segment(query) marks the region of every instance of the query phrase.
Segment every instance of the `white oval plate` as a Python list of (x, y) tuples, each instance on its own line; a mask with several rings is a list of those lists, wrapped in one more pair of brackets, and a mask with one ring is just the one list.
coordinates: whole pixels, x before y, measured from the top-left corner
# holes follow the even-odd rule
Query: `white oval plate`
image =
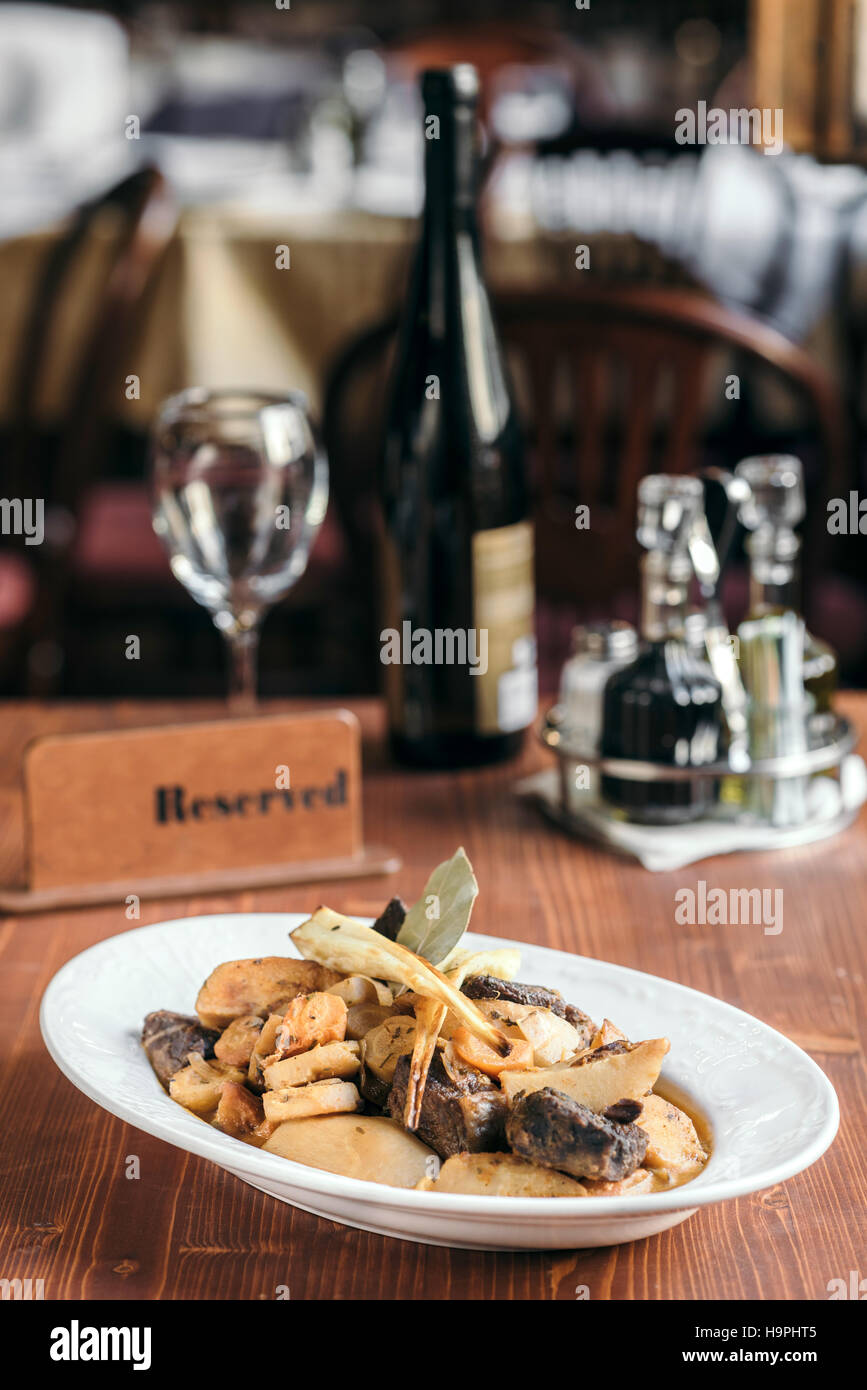
[(226, 960), (257, 955), (296, 955), (288, 934), (305, 918), (299, 914), (228, 914), (176, 920), (132, 930), (99, 943), (70, 960), (51, 981), (41, 1002), (40, 1023), (46, 1046), (58, 1066), (77, 1087), (106, 1110), (142, 1130), (210, 1160), (259, 1189), (316, 1215), (380, 1234), (432, 1244), (477, 1249), (574, 1248), (616, 1244), (655, 1234), (682, 1221), (700, 1207), (769, 1187), (801, 1171), (818, 1159), (835, 1137), (839, 1116), (836, 1094), (817, 1064), (784, 1036), (741, 1011), (687, 987), (623, 967), (536, 946), (472, 934), (466, 940), (478, 947), (521, 946), (520, 980), (551, 986), (596, 1018), (611, 1017), (633, 1040), (666, 1035), (672, 1044), (661, 1078), (705, 1118), (712, 1135), (712, 1154), (706, 1168), (690, 1183), (666, 1192), (620, 1197), (516, 1199), (416, 1192), (343, 1177), (265, 1153), (223, 1134), (181, 1108), (162, 1090), (139, 1044), (142, 1019), (155, 1008), (192, 1013), (198, 989), (213, 967)]

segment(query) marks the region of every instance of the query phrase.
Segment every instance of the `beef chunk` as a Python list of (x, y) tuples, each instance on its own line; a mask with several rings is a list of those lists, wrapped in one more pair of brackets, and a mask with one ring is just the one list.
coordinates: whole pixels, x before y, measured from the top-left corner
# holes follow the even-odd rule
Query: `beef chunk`
[(579, 1058), (576, 1065), (590, 1064), (604, 1055), (616, 1055), (634, 1050), (636, 1045), (621, 1039), (619, 1039), (596, 1048), (590, 1056)]
[(595, 1025), (588, 1015), (574, 1005), (565, 1003), (558, 991), (546, 987), (525, 984), (515, 981), (506, 981), (490, 975), (477, 975), (467, 979), (462, 987), (462, 992), (472, 999), (500, 999), (520, 1004), (548, 1009), (568, 1022), (580, 1032), (585, 1047), (595, 1032)]
[(462, 985), (462, 992), (472, 999), (500, 999), (525, 1005), (547, 1008), (561, 1017), (565, 1017), (566, 1005), (558, 991), (544, 987), (503, 980), (490, 975), (483, 974), (470, 976)]
[(188, 1053), (197, 1053), (207, 1060), (214, 1058), (214, 1045), (220, 1036), (220, 1031), (203, 1027), (196, 1017), (183, 1015), (163, 1010), (150, 1013), (145, 1019), (142, 1031), (141, 1042), (155, 1073), (163, 1086), (167, 1088), (171, 1077), (186, 1064)]
[(366, 1101), (381, 1109), (387, 1109), (391, 1087), (388, 1082), (380, 1078), (368, 1067), (362, 1064), (358, 1081), (358, 1088)]
[(643, 1109), (642, 1101), (634, 1099), (624, 1098), (607, 1107), (603, 1113), (606, 1119), (622, 1124), (627, 1124), (636, 1121)]
[(576, 1006), (566, 1003), (564, 1014), (565, 1019), (581, 1034), (584, 1047), (588, 1045), (596, 1030), (596, 1025), (589, 1015)]
[(381, 934), (391, 941), (395, 940), (406, 917), (407, 909), (403, 901), (397, 897), (393, 897), (373, 924), (373, 930)]
[(523, 1094), (512, 1108), (506, 1123), (506, 1136), (512, 1151), (545, 1166), (552, 1167), (576, 1177), (585, 1177), (597, 1180), (618, 1181), (628, 1176), (640, 1166), (647, 1148), (647, 1135), (634, 1124), (615, 1121), (595, 1112), (559, 1091), (547, 1087), (541, 1090)]
[[(484, 1152), (502, 1150), (507, 1103), (505, 1096), (485, 1075), (474, 1071), (463, 1074), (458, 1082), (449, 1077), (437, 1052), (430, 1067), (425, 1088), (417, 1134), (420, 1139), (444, 1158), (463, 1152)], [(397, 1061), (388, 1106), (391, 1116), (402, 1124), (410, 1071), (411, 1056), (405, 1054)]]

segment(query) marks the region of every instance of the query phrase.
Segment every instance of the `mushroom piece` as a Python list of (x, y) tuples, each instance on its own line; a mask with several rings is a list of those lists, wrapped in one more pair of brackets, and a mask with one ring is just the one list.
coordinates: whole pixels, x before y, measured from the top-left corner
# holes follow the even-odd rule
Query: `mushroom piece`
[(264, 1120), (264, 1112), (261, 1098), (254, 1095), (240, 1083), (231, 1080), (223, 1082), (214, 1122), (215, 1126), (232, 1136), (237, 1138), (248, 1137), (255, 1133)]

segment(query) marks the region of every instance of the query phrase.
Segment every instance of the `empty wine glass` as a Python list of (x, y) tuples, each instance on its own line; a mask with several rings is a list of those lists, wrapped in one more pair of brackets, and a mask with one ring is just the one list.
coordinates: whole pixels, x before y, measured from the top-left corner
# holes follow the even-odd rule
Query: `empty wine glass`
[(327, 507), (328, 465), (310, 420), (304, 395), (194, 388), (164, 401), (152, 434), (153, 526), (168, 550), (172, 572), (197, 602), (204, 606), (227, 641), (230, 668), (229, 703), (234, 712), (248, 712), (254, 707), (259, 629), (266, 609), (284, 596), (306, 569), (309, 553)]

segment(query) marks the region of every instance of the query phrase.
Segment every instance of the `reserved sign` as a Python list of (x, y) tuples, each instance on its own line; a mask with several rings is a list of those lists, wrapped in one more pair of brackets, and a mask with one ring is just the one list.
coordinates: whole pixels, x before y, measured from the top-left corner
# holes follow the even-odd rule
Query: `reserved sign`
[(341, 710), (323, 714), (280, 715), (87, 734), (50, 735), (36, 739), (26, 751), (24, 772), (30, 890), (102, 882), (119, 883), (278, 864), (350, 858), (362, 854), (360, 729), (354, 714)]

